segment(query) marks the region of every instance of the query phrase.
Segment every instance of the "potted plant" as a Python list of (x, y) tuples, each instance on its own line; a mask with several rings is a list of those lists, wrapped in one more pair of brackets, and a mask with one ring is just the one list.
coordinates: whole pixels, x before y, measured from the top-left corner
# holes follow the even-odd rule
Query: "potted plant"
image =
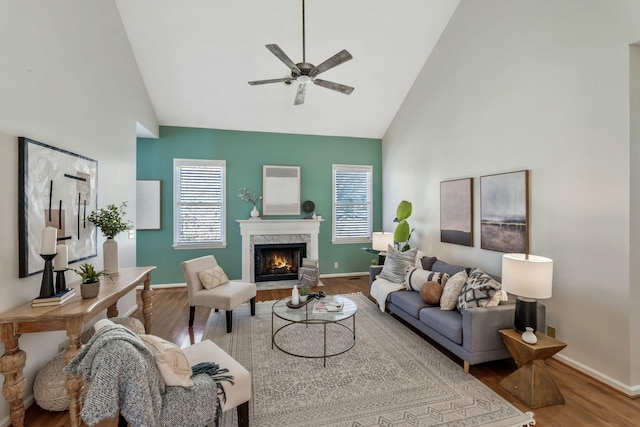
[(250, 192), (248, 189), (243, 187), (239, 189), (238, 196), (241, 200), (253, 203), (253, 208), (251, 212), (251, 219), (259, 219), (259, 212), (256, 207), (257, 202), (262, 199), (262, 197)]
[(93, 265), (88, 263), (83, 263), (76, 269), (70, 269), (82, 278), (81, 288), (81, 294), (82, 298), (91, 298), (96, 297), (99, 293), (100, 284), (99, 280), (101, 276), (110, 277), (109, 273), (102, 271), (97, 271)]
[(107, 239), (103, 245), (104, 269), (110, 273), (117, 273), (119, 269), (118, 252), (117, 243), (114, 239), (116, 235), (133, 227), (132, 223), (124, 218), (126, 214), (124, 209), (127, 205), (126, 200), (118, 207), (112, 203), (106, 207), (92, 212), (87, 218), (90, 222), (96, 225)]
[(305, 285), (300, 285), (299, 290), (299, 296), (300, 302), (306, 302), (309, 294), (309, 287)]
[(404, 252), (410, 249), (409, 241), (413, 231), (406, 220), (412, 215), (412, 203), (405, 200), (402, 200), (397, 208), (396, 217), (393, 221), (398, 223), (394, 232), (394, 239), (400, 251)]

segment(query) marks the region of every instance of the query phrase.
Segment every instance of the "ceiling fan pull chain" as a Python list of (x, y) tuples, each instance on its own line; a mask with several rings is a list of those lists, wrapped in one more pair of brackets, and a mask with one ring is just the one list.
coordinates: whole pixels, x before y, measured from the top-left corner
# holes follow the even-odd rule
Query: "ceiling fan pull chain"
[(303, 50), (302, 48), (303, 54), (303, 61), (301, 62), (306, 62), (306, 48), (305, 23), (305, 0), (302, 0), (302, 44)]

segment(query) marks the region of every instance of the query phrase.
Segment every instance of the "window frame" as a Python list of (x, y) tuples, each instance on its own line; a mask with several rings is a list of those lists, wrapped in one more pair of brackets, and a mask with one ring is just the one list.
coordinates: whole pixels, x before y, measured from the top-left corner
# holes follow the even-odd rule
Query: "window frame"
[[(226, 210), (227, 206), (226, 191), (226, 160), (192, 159), (174, 158), (173, 161), (173, 228), (173, 249), (198, 249), (221, 248), (227, 248), (226, 239), (227, 235), (226, 230)], [(221, 237), (220, 241), (199, 242), (193, 243), (181, 241), (180, 218), (180, 209), (181, 205), (180, 198), (180, 168), (185, 166), (202, 166), (222, 169), (221, 186), (222, 200), (220, 203), (221, 208), (220, 229)], [(216, 203), (209, 203), (213, 206)]]
[[(332, 214), (333, 218), (332, 225), (332, 243), (336, 244), (371, 243), (371, 235), (373, 228), (373, 165), (341, 164), (332, 164)], [(338, 221), (336, 211), (339, 204), (337, 201), (336, 174), (340, 172), (363, 172), (369, 174), (369, 185), (367, 190), (368, 200), (366, 203), (368, 211), (368, 236), (342, 237), (337, 237), (336, 233)]]

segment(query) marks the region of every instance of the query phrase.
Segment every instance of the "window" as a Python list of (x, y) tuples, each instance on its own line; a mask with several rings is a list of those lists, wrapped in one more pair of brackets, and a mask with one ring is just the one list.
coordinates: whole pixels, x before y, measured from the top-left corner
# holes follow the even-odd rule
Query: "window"
[(174, 159), (174, 248), (201, 248), (222, 247), (226, 246), (225, 225), (225, 174), (226, 162), (217, 160), (204, 160)]
[(341, 165), (333, 164), (333, 243), (362, 243), (369, 242), (371, 238), (372, 222), (372, 166), (360, 165)]

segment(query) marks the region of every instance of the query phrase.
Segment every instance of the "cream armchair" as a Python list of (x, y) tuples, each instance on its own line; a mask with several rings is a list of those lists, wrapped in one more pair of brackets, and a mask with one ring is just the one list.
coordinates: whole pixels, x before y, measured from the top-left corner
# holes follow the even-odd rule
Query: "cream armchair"
[(255, 315), (256, 285), (253, 283), (249, 283), (238, 281), (229, 281), (212, 289), (208, 289), (204, 287), (197, 273), (219, 266), (213, 254), (182, 262), (181, 266), (186, 281), (190, 308), (189, 323), (189, 327), (193, 326), (195, 311), (195, 306), (203, 306), (213, 308), (217, 311), (225, 309), (226, 315), (227, 334), (232, 331), (232, 310), (245, 302), (250, 301), (251, 315)]

